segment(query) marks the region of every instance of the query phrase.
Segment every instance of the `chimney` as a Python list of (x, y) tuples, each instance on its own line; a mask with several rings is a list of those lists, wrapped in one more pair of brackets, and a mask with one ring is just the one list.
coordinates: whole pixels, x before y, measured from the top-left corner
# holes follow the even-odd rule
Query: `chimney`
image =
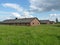
[(16, 21), (18, 18), (15, 18)]

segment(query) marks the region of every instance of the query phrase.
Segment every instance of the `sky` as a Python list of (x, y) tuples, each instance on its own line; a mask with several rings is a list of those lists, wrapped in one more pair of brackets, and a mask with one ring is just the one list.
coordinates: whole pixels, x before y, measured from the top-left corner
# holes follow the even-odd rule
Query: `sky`
[(55, 21), (55, 20), (57, 17), (60, 22), (60, 0), (0, 0), (0, 21), (2, 21), (8, 19), (12, 19), (16, 18), (16, 17), (20, 19), (21, 18), (27, 18), (36, 17), (41, 20), (48, 20)]

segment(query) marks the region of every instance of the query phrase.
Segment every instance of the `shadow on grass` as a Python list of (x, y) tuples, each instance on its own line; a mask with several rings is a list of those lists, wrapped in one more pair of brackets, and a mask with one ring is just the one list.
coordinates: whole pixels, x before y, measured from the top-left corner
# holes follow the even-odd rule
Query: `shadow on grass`
[(59, 27), (60, 27), (60, 24), (56, 25), (54, 25), (52, 26)]
[(47, 34), (49, 36), (53, 36), (57, 38), (59, 41), (60, 39), (60, 35), (57, 35)]
[(55, 36), (59, 39), (57, 40), (60, 40), (60, 36)]

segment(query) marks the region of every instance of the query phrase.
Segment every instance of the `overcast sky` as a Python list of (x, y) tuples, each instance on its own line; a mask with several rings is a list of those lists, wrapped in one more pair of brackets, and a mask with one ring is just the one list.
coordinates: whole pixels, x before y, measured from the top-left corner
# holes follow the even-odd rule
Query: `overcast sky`
[(0, 21), (3, 20), (8, 19), (12, 19), (17, 17), (18, 18), (25, 18), (36, 17), (42, 20), (49, 20), (47, 19), (51, 20), (54, 20), (54, 22), (56, 18), (58, 18), (60, 22), (60, 0), (0, 0)]

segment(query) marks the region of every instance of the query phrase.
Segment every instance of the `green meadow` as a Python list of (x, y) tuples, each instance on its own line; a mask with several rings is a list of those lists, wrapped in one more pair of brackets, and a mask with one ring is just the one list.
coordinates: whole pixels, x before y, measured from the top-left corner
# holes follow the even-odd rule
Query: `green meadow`
[(15, 26), (9, 25), (11, 26), (7, 25), (0, 25), (0, 45), (60, 45), (60, 25), (46, 25), (32, 26)]

